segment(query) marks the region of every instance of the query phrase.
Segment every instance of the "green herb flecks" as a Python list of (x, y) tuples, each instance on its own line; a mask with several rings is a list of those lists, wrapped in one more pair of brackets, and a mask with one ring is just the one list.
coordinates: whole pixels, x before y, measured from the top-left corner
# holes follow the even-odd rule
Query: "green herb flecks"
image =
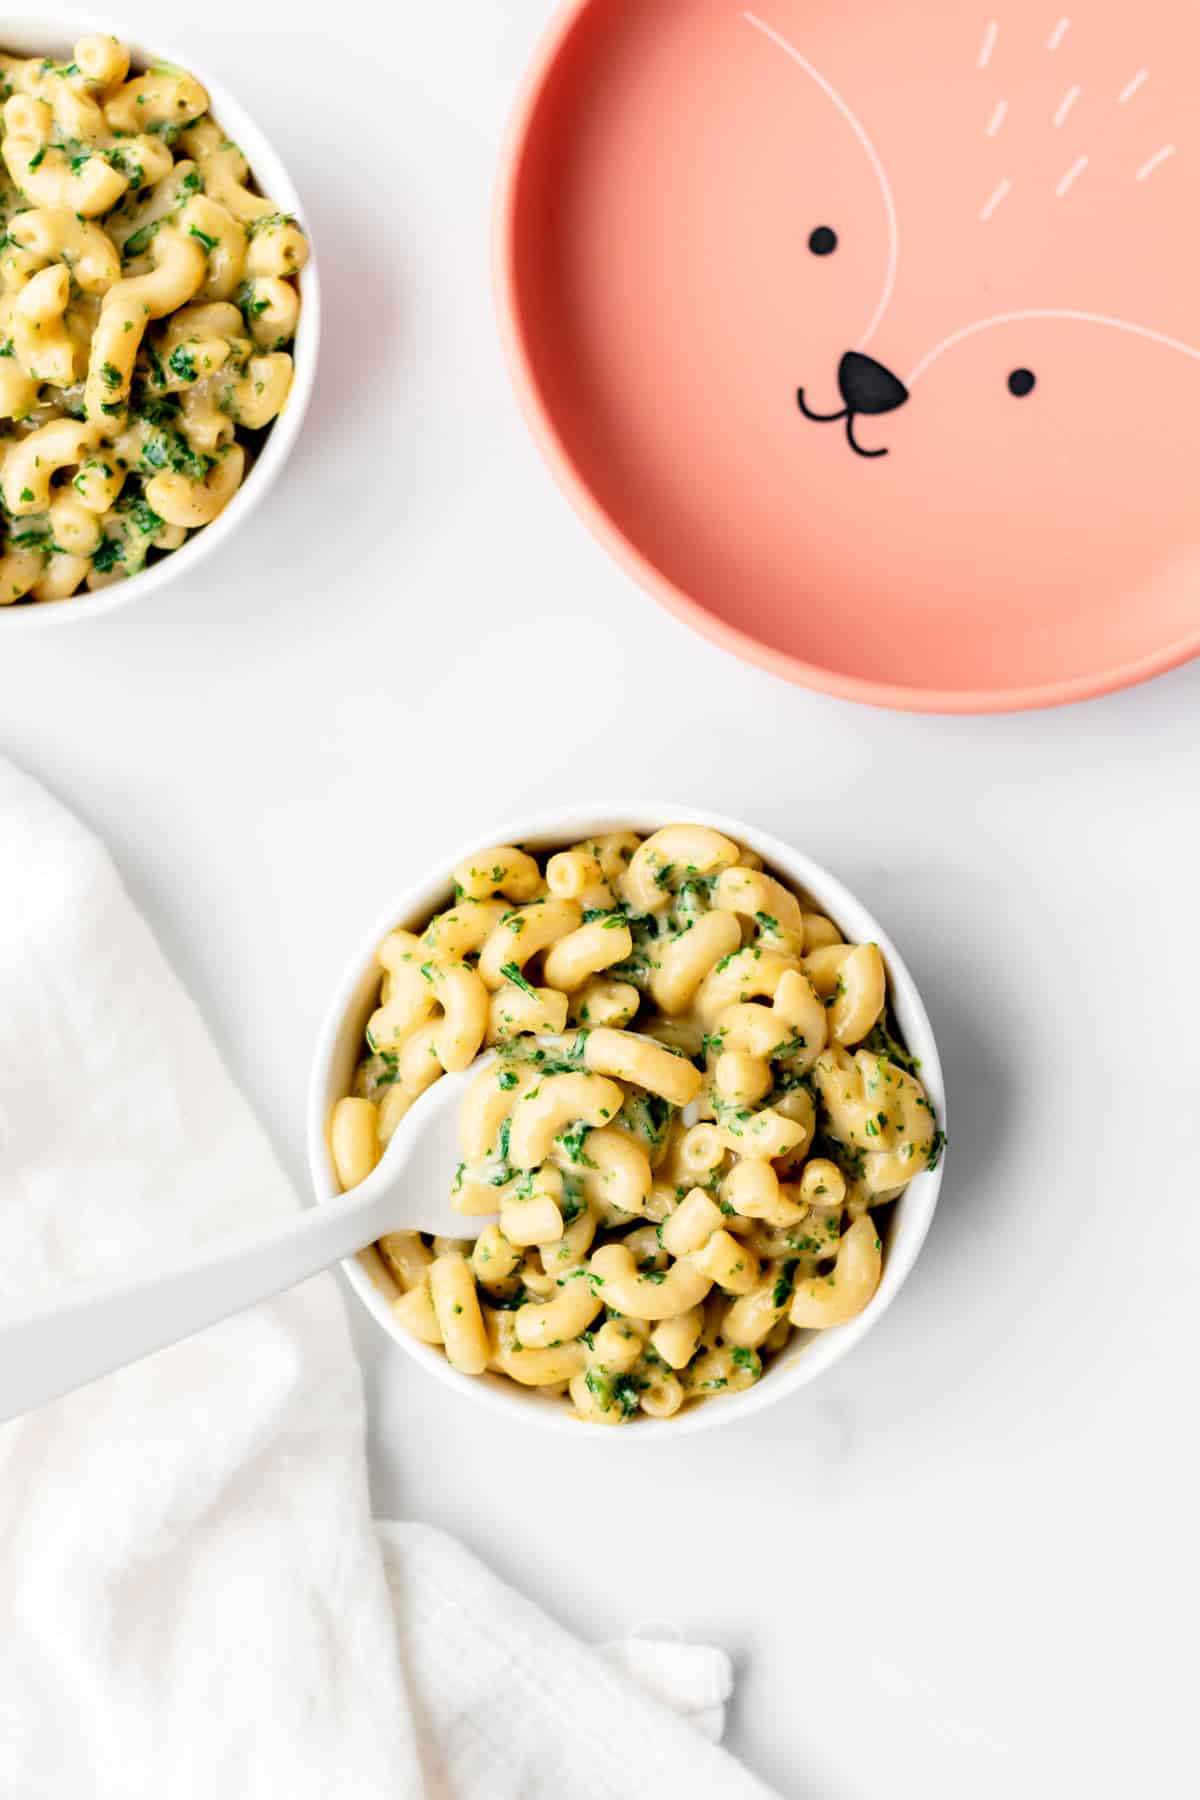
[(179, 380), (190, 383), (196, 380), (196, 369), (195, 352), (181, 343), (173, 349), (168, 359), (168, 367)]
[(120, 563), (126, 561), (126, 549), (121, 540), (115, 537), (104, 536), (92, 556), (93, 567), (100, 573), (109, 573)]
[(534, 1000), (538, 997), (535, 989), (527, 980), (515, 962), (508, 962), (502, 965), (500, 973), (510, 982), (521, 990)]

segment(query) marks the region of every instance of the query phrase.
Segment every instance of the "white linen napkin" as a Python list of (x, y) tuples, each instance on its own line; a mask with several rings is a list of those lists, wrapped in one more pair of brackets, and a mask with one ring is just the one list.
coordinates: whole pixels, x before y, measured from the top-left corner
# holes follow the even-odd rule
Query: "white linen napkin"
[[(323, 1800), (340, 1793), (366, 1800), (664, 1800), (769, 1800), (768, 1791), (714, 1744), (732, 1682), (727, 1658), (714, 1649), (635, 1638), (599, 1654), (578, 1643), (441, 1533), (418, 1525), (372, 1526), (367, 1499), (362, 1389), (336, 1284), (328, 1274), (0, 1429), (0, 1792), (24, 1800)], [(0, 1295), (24, 1295), (177, 1252), (298, 1204), (272, 1151), (98, 841), (33, 782), (0, 759)]]

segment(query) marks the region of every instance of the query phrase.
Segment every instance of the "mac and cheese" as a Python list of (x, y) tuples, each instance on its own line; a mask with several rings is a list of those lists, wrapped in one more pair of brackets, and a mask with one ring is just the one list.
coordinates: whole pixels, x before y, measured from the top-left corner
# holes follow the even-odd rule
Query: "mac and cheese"
[(216, 517), (239, 487), (258, 437), (287, 403), (300, 301), (295, 279), (309, 254), (302, 229), (254, 188), (246, 160), (209, 114), (206, 90), (184, 70), (162, 65), (132, 74), (128, 52), (113, 36), (81, 37), (68, 62), (0, 56), (0, 494), (0, 604), (57, 600), (128, 577)]
[(868, 1305), (881, 1276), (884, 1228), (875, 1215), (939, 1157), (942, 1138), (913, 1063), (889, 1023), (885, 966), (875, 944), (854, 944), (734, 842), (712, 829), (678, 824), (647, 837), (613, 832), (539, 859), (512, 845), (486, 850), (455, 870), (456, 899), (417, 932), (397, 928), (380, 946), (381, 984), (353, 1094), (337, 1102), (331, 1122), (331, 1152), (344, 1189), (367, 1177), (411, 1103), (447, 1069), (463, 1070), (491, 1046), (464, 1100), (452, 1197), (464, 1220), (461, 1239), (441, 1240), (401, 1231), (377, 1246), (400, 1292), (395, 1308), (403, 1324), (466, 1373), (494, 1372), (562, 1396), (581, 1419), (618, 1424), (642, 1412), (660, 1419), (711, 1395), (747, 1389), (794, 1334), (844, 1323)]

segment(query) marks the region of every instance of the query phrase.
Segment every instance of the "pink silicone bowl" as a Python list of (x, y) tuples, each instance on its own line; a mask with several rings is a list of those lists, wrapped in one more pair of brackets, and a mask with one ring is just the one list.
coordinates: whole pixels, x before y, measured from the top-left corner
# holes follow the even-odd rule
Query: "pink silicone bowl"
[(525, 415), (559, 483), (602, 543), (659, 601), (720, 645), (782, 676), (871, 704), (953, 712), (1007, 710), (1084, 699), (1163, 671), (1200, 650), (1200, 326), (1194, 321), (1200, 257), (1184, 222), (1194, 209), (1200, 121), (1188, 93), (1200, 56), (1200, 12), (1172, 1), (1083, 0), (1059, 20), (1037, 0), (1010, 0), (998, 21), (959, 6), (759, 0), (751, 11), (732, 0), (573, 0), (556, 15), (524, 83), (500, 170), (494, 260), (501, 331)]

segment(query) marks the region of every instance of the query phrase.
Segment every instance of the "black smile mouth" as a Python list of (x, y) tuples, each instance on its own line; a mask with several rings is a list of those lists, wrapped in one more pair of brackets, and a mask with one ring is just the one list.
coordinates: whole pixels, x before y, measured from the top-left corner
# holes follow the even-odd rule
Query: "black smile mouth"
[(864, 459), (877, 459), (890, 453), (887, 446), (872, 449), (863, 447), (856, 439), (854, 431), (854, 421), (860, 414), (848, 406), (833, 413), (824, 414), (813, 411), (806, 403), (803, 387), (797, 390), (797, 403), (804, 417), (814, 422), (829, 423), (846, 420), (846, 438), (853, 452)]

